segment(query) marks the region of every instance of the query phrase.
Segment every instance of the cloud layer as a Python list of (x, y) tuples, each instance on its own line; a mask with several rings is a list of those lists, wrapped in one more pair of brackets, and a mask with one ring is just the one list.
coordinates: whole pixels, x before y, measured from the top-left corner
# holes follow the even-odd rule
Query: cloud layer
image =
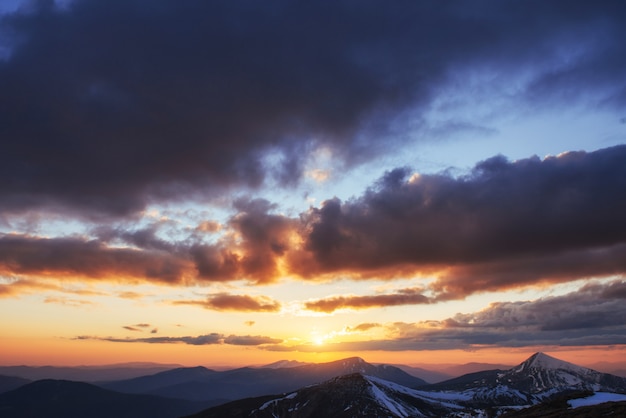
[(320, 352), (381, 350), (394, 351), (417, 350), (474, 349), (499, 347), (570, 346), (594, 346), (626, 344), (626, 326), (623, 319), (626, 314), (626, 282), (619, 280), (607, 283), (591, 283), (572, 293), (529, 301), (493, 303), (484, 310), (467, 314), (459, 314), (443, 320), (429, 320), (415, 323), (399, 322), (384, 324), (361, 324), (348, 330), (352, 332), (365, 332), (373, 328), (384, 327), (388, 337), (381, 339), (358, 340), (330, 343), (322, 345), (308, 344), (289, 346), (281, 344), (262, 347), (268, 350), (285, 351)]
[[(360, 197), (346, 202), (336, 199), (328, 200), (295, 218), (273, 213), (273, 206), (263, 199), (236, 203), (237, 212), (225, 226), (231, 231), (210, 245), (192, 237), (183, 241), (169, 241), (157, 236), (158, 228), (126, 231), (99, 229), (97, 238), (45, 238), (16, 234), (0, 235), (0, 274), (18, 278), (57, 277), (99, 280), (145, 281), (174, 285), (242, 280), (259, 283), (271, 283), (288, 276), (310, 281), (339, 274), (355, 279), (427, 276), (437, 278), (428, 289), (410, 289), (391, 295), (335, 298), (308, 303), (311, 310), (331, 311), (341, 307), (362, 308), (396, 304), (425, 303), (461, 298), (476, 292), (494, 291), (542, 283), (621, 275), (626, 271), (626, 171), (626, 145), (590, 152), (573, 152), (544, 159), (533, 158), (511, 162), (499, 156), (480, 162), (467, 176), (453, 177), (447, 174), (413, 175), (405, 168), (389, 172)], [(277, 301), (225, 294), (211, 296), (205, 301), (188, 302), (214, 309), (277, 311), (281, 305)], [(6, 284), (2, 293), (10, 293)]]
[[(270, 5), (246, 0), (218, 4), (195, 0), (177, 3), (160, 0), (78, 0), (61, 9), (49, 2), (38, 2), (23, 13), (2, 16), (0, 25), (5, 53), (0, 60), (0, 121), (3, 150), (0, 162), (0, 209), (11, 212), (42, 208), (89, 218), (133, 215), (152, 203), (187, 197), (211, 198), (235, 187), (254, 189), (269, 181), (282, 185), (297, 184), (310, 153), (324, 146), (343, 164), (358, 164), (416, 136), (406, 135), (409, 129), (433, 131), (421, 117), (442, 90), (476, 74), (506, 72), (507, 80), (490, 77), (491, 93), (515, 97), (523, 103), (571, 102), (583, 97), (592, 106), (622, 106), (626, 101), (624, 27), (626, 8), (620, 2), (554, 1), (532, 5), (487, 0), (477, 5), (459, 1), (441, 3), (356, 1), (274, 2)], [(471, 121), (453, 120), (445, 123), (450, 128), (474, 126)]]
[(122, 338), (87, 336), (79, 336), (74, 339), (81, 340), (97, 340), (118, 343), (136, 343), (159, 344), (172, 344), (179, 343), (191, 345), (210, 345), (223, 344), (245, 346), (257, 346), (267, 344), (279, 344), (284, 340), (263, 336), (255, 336), (247, 335), (243, 336), (231, 335), (227, 336), (217, 333), (211, 333), (206, 335), (192, 336), (166, 337)]

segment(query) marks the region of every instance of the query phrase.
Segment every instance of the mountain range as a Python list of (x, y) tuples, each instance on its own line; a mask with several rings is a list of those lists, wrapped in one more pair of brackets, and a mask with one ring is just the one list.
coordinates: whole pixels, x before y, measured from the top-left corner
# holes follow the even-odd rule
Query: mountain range
[(104, 388), (124, 393), (147, 394), (199, 401), (225, 401), (288, 391), (309, 385), (322, 382), (335, 377), (353, 373), (360, 373), (377, 377), (409, 387), (416, 387), (426, 385), (425, 381), (408, 374), (397, 367), (386, 365), (372, 365), (357, 357), (332, 362), (315, 364), (306, 364), (293, 367), (271, 367), (255, 368), (247, 367), (224, 371), (216, 371), (202, 367), (188, 368), (180, 368), (137, 378), (103, 384)]
[(478, 371), (431, 385), (395, 366), (370, 364), (357, 357), (319, 364), (280, 362), (263, 367), (250, 367), (221, 371), (199, 367), (177, 368), (135, 378), (95, 384), (49, 379), (32, 382), (22, 378), (0, 376), (0, 387), (18, 387), (0, 394), (0, 416), (20, 418), (29, 416), (62, 417), (154, 417), (173, 418), (187, 415), (196, 418), (227, 417), (287, 417), (300, 418), (319, 417), (440, 417), (535, 416), (600, 416), (593, 413), (582, 415), (585, 411), (626, 411), (626, 378), (603, 373), (557, 359), (542, 353), (537, 353), (512, 368)]
[[(626, 406), (626, 379), (599, 372), (559, 360), (542, 353), (536, 353), (518, 366), (505, 370), (493, 370), (473, 373), (438, 384), (409, 387), (360, 372), (335, 378), (328, 381), (271, 397), (263, 397), (232, 402), (205, 410), (192, 417), (197, 418), (215, 418), (219, 417), (244, 418), (284, 417), (301, 418), (320, 416), (337, 417), (459, 417), (486, 416), (522, 410), (562, 397), (576, 398), (587, 397), (599, 392), (608, 395), (603, 398), (621, 402), (612, 406), (621, 408)], [(564, 406), (551, 416), (563, 416), (571, 407), (564, 401)]]
[(20, 365), (21, 366), (0, 366), (0, 375), (7, 376), (14, 376), (33, 381), (45, 379), (67, 380), (87, 382), (108, 381), (127, 379), (152, 374), (171, 369), (181, 367), (181, 365), (175, 364), (137, 363), (128, 363), (97, 366), (82, 366), (68, 367), (40, 366), (36, 367)]

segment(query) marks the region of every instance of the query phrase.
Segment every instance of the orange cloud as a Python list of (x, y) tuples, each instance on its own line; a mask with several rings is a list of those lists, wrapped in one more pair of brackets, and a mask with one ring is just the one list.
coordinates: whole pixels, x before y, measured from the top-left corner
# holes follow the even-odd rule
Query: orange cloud
[(420, 288), (416, 289), (404, 289), (392, 294), (371, 295), (361, 296), (339, 296), (308, 302), (305, 303), (305, 308), (312, 311), (330, 313), (340, 309), (348, 308), (357, 309), (365, 309), (377, 307), (420, 304), (427, 304), (432, 302), (431, 299), (423, 294), (423, 289)]
[(206, 335), (192, 336), (170, 337), (165, 336), (161, 337), (127, 338), (102, 337), (92, 336), (78, 336), (73, 339), (80, 340), (93, 340), (106, 341), (118, 343), (137, 343), (160, 344), (175, 344), (179, 343), (191, 345), (218, 345), (223, 344), (243, 346), (259, 346), (269, 344), (280, 344), (284, 340), (265, 336), (259, 336), (243, 335), (244, 336), (231, 335), (227, 336), (217, 333), (204, 334)]
[(263, 312), (277, 312), (282, 308), (280, 303), (264, 296), (260, 296), (254, 297), (246, 295), (236, 295), (220, 293), (209, 296), (206, 300), (198, 301), (191, 300), (187, 301), (176, 301), (172, 304), (181, 305), (193, 305), (200, 306), (206, 309), (221, 311)]
[(362, 323), (352, 327), (347, 327), (348, 331), (353, 332), (362, 332), (367, 331), (373, 328), (376, 328), (381, 326), (381, 324), (377, 323)]

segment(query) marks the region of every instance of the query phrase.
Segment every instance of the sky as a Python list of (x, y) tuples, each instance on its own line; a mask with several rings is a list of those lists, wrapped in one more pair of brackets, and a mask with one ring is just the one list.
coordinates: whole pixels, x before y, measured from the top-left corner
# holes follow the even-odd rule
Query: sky
[(19, 0), (2, 2), (0, 19), (0, 364), (75, 365), (143, 361), (224, 367), (268, 363), (282, 359), (319, 362), (355, 356), (374, 362), (415, 364), (483, 362), (517, 364), (538, 350), (581, 364), (622, 360), (626, 354), (626, 48), (626, 4), (618, 1), (382, 1), (364, 0), (278, 1)]

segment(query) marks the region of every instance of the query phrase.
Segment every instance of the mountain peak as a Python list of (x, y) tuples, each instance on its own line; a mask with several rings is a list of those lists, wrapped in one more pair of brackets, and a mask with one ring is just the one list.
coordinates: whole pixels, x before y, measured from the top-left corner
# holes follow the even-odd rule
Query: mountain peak
[(310, 364), (311, 363), (302, 362), (295, 360), (281, 360), (260, 367), (265, 368), (270, 368), (274, 369), (283, 368), (290, 368), (302, 366)]
[(583, 372), (587, 370), (586, 368), (561, 360), (548, 355), (542, 352), (537, 352), (520, 364), (516, 370), (520, 372), (524, 370), (534, 369), (553, 370), (565, 370)]
[(343, 361), (352, 364), (363, 364), (367, 363), (360, 357), (351, 357), (341, 360)]

